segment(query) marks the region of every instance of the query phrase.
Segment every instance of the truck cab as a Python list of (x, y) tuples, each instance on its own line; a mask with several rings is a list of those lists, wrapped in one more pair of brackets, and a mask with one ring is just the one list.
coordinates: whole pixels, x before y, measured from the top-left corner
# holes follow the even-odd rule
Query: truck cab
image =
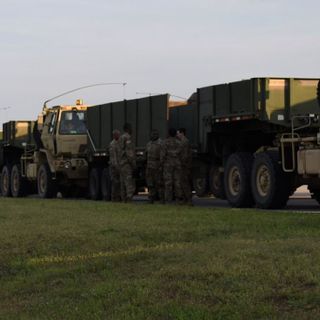
[[(26, 170), (25, 174), (28, 179), (37, 180), (38, 192), (41, 197), (50, 197), (57, 187), (65, 192), (73, 185), (85, 187), (88, 171), (88, 167), (86, 159), (87, 147), (86, 111), (88, 106), (82, 104), (82, 100), (77, 100), (76, 105), (65, 105), (55, 106), (44, 110), (37, 120), (38, 139), (36, 139), (38, 145), (36, 154), (33, 157), (31, 162), (27, 156), (25, 157), (26, 163)], [(48, 180), (53, 179), (54, 188), (52, 192), (47, 192)]]

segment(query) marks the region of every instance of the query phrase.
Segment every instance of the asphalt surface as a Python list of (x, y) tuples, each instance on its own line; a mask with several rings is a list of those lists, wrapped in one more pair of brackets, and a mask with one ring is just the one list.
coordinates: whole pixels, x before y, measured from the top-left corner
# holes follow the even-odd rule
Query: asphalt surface
[[(286, 207), (284, 209), (280, 210), (273, 210), (276, 211), (286, 211), (311, 212), (319, 212), (320, 214), (320, 205), (314, 200), (310, 198), (291, 198), (288, 202)], [(193, 201), (195, 206), (208, 207), (229, 208), (230, 206), (227, 201), (218, 199), (210, 198), (198, 198), (194, 197)]]
[[(286, 207), (281, 210), (277, 209), (272, 211), (282, 211), (303, 212), (320, 213), (320, 206), (317, 201), (312, 199), (308, 190), (306, 186), (303, 186), (299, 188), (289, 200)], [(193, 202), (194, 206), (204, 207), (221, 208), (229, 208), (231, 207), (226, 200), (217, 199), (212, 197), (197, 198), (197, 196), (193, 196)], [(148, 199), (147, 194), (140, 194), (134, 197), (134, 202), (138, 204), (143, 204), (147, 203)], [(34, 198), (38, 198), (38, 195), (32, 195), (28, 197)]]
[[(316, 200), (312, 199), (308, 190), (306, 186), (301, 186), (303, 187), (298, 188), (294, 194), (289, 200), (286, 207), (280, 210), (271, 210), (274, 211), (282, 211), (303, 212), (313, 212), (311, 213), (320, 212), (320, 206)], [(212, 197), (199, 198), (195, 196), (193, 198), (193, 203), (195, 206), (204, 207), (229, 208), (231, 207), (226, 200), (217, 199)], [(147, 196), (142, 195), (135, 197), (135, 201), (143, 202), (147, 201)]]

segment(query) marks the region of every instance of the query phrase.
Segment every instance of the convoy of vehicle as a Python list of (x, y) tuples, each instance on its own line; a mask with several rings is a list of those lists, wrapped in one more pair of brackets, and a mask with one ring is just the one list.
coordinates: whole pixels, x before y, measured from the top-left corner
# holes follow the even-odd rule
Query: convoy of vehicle
[(169, 127), (185, 128), (193, 149), (193, 187), (199, 197), (210, 193), (219, 198), (226, 198), (231, 205), (237, 207), (281, 208), (285, 205), (290, 195), (302, 184), (307, 184), (312, 195), (316, 200), (320, 201), (320, 128), (319, 79), (283, 78), (254, 78), (248, 80), (200, 88), (186, 101), (178, 102), (170, 100), (170, 96), (166, 94), (137, 99), (121, 101), (88, 107), (79, 102), (73, 106), (63, 106), (45, 107), (36, 121), (11, 121), (3, 125), (3, 137), (0, 147), (1, 192), (3, 196), (21, 197), (36, 191), (43, 198), (55, 197), (58, 191), (65, 196), (83, 196), (87, 194), (93, 199), (110, 199), (111, 183), (109, 176), (107, 147), (111, 140), (113, 129), (121, 129), (125, 121), (132, 124), (138, 163), (136, 174), (139, 188), (144, 186), (144, 148), (149, 139), (151, 130), (158, 128), (161, 138), (165, 138)]

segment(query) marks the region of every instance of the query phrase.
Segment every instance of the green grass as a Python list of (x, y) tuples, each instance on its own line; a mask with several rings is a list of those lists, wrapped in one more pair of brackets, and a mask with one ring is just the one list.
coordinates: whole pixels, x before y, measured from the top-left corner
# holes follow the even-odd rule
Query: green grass
[(130, 205), (85, 201), (23, 199), (15, 200), (1, 198), (0, 206), (0, 319), (300, 319), (320, 319), (320, 214), (310, 214), (229, 209), (201, 208), (139, 204)]

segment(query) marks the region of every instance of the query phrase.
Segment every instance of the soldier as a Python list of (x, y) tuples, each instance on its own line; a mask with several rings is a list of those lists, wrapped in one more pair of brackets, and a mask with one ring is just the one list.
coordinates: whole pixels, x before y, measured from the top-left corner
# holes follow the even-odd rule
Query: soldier
[(126, 123), (123, 128), (124, 132), (119, 140), (119, 146), (120, 158), (119, 162), (120, 166), (120, 171), (121, 193), (121, 198), (123, 202), (131, 202), (133, 196), (135, 192), (135, 181), (133, 175), (133, 173), (136, 167), (136, 163), (135, 148), (132, 141), (131, 136), (132, 131), (130, 123)]
[(164, 140), (163, 145), (161, 149), (160, 162), (163, 167), (163, 175), (165, 191), (165, 203), (172, 202), (174, 194), (176, 200), (181, 201), (181, 188), (180, 184), (181, 174), (181, 142), (177, 139), (176, 134), (176, 130), (172, 128), (169, 131), (169, 137)]
[(119, 145), (120, 131), (116, 129), (116, 130), (113, 131), (113, 139), (110, 144), (109, 147), (109, 158), (110, 174), (112, 186), (111, 191), (111, 200), (114, 201), (120, 201), (121, 199), (120, 186), (120, 168), (119, 159), (120, 155), (119, 150)]
[(158, 199), (162, 202), (164, 201), (163, 186), (163, 171), (160, 165), (160, 154), (162, 145), (162, 141), (159, 137), (159, 132), (156, 130), (152, 130), (151, 135), (151, 141), (148, 142), (146, 146), (146, 152), (145, 157), (147, 162), (146, 169), (146, 180), (149, 191), (149, 197), (150, 203), (154, 203), (155, 200)]
[(191, 173), (192, 167), (192, 152), (191, 147), (189, 141), (186, 136), (186, 132), (185, 128), (180, 128), (177, 133), (177, 137), (181, 142), (182, 146), (181, 167), (181, 180), (182, 200), (185, 204), (192, 205), (192, 196), (191, 183), (192, 171)]

